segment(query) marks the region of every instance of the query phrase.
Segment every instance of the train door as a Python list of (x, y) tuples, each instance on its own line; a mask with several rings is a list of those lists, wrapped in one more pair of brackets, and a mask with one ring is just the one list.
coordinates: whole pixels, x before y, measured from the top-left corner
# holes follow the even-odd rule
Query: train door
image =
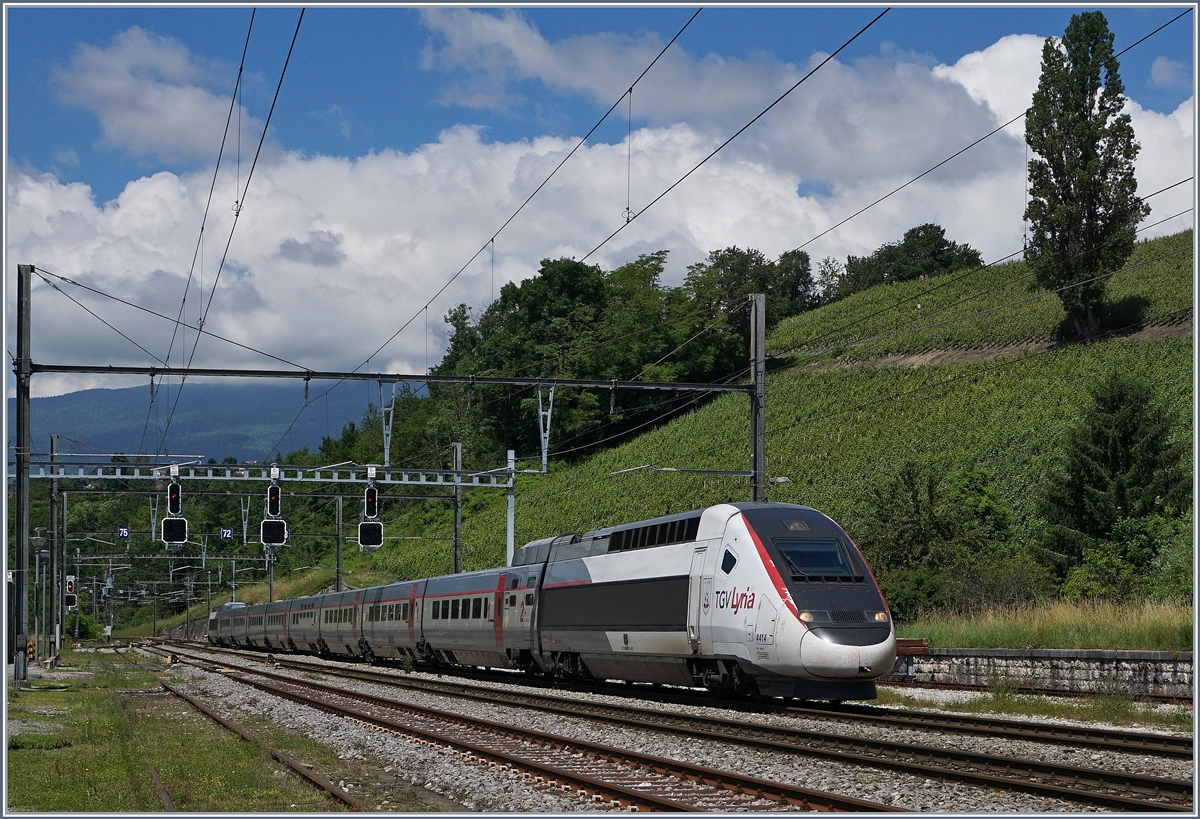
[(506, 610), (505, 602), (507, 597), (506, 582), (508, 574), (504, 572), (499, 572), (497, 583), (493, 597), (490, 615), (494, 627), (495, 641), (496, 647), (501, 650), (504, 646), (504, 639), (503, 632), (504, 618), (503, 614)]
[[(693, 556), (692, 576), (694, 584), (699, 579), (699, 592), (695, 603), (696, 619), (699, 641), (699, 652), (706, 657), (713, 653), (712, 622), (716, 604), (714, 593), (714, 567), (716, 563), (716, 555), (720, 554), (721, 539), (712, 539), (705, 542), (706, 546), (703, 550), (697, 549), (700, 557)], [(689, 615), (689, 638), (691, 638), (690, 627), (691, 621)]]
[[(706, 552), (706, 547), (698, 546), (693, 551), (689, 576), (689, 589), (688, 622), (687, 626), (689, 645), (693, 654), (699, 653), (701, 647), (700, 628), (702, 602), (704, 597), (703, 586), (703, 569)], [(711, 600), (711, 577), (709, 583), (709, 597)]]
[(522, 567), (509, 573), (507, 579), (507, 585), (502, 595), (503, 599), (503, 634), (505, 648), (511, 652), (516, 651), (532, 649), (533, 606), (531, 598), (535, 598), (534, 585), (536, 578), (531, 567)]

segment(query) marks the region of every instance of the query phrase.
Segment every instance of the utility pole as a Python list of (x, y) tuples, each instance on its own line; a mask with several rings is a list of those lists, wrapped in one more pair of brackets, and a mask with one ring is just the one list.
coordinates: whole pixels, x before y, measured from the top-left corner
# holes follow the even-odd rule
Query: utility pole
[(753, 474), (751, 489), (751, 502), (762, 502), (766, 501), (765, 492), (765, 294), (750, 294), (750, 354), (754, 388), (751, 394), (751, 447), (750, 470)]
[(343, 509), (342, 496), (338, 495), (336, 505), (336, 572), (335, 591), (342, 592), (342, 548), (343, 544), (342, 523), (343, 519), (342, 515)]
[(30, 441), (30, 383), (32, 371), (30, 340), (32, 265), (18, 265), (17, 355), (14, 364), (16, 379), (16, 438), (14, 446), (16, 464), (15, 501), (16, 548), (14, 574), (16, 597), (16, 651), (14, 657), (14, 689), (28, 688), (27, 652), (29, 625), (28, 574), (29, 560), (29, 477)]
[(507, 450), (508, 488), (506, 492), (507, 496), (506, 529), (506, 566), (511, 566), (514, 554), (515, 528), (515, 450)]
[[(61, 544), (58, 536), (57, 503), (57, 480), (52, 477), (50, 487), (50, 539), (51, 567), (56, 566), (60, 549), (64, 568), (66, 563), (65, 544)], [(51, 611), (51, 657), (55, 654), (58, 647), (59, 623), (58, 615), (63, 604), (61, 589), (57, 582), (58, 574), (52, 567), (51, 573), (55, 580), (51, 585), (54, 590)], [(58, 435), (53, 433), (50, 437), (50, 460), (53, 467), (57, 460), (57, 447)], [(65, 612), (62, 618), (65, 624)], [(65, 625), (62, 630), (65, 634)]]
[[(462, 492), (460, 483), (456, 483), (454, 489), (454, 529), (453, 552), (453, 573), (462, 573), (461, 551), (462, 505)], [(462, 466), (462, 443), (451, 443), (453, 454), (453, 469), (457, 472), (461, 472)]]

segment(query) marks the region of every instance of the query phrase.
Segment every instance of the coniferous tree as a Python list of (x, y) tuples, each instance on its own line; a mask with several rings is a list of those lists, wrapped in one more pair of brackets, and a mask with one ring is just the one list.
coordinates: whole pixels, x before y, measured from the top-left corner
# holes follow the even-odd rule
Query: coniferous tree
[(1172, 516), (1182, 513), (1190, 504), (1190, 479), (1183, 464), (1184, 445), (1171, 442), (1171, 420), (1165, 409), (1154, 401), (1150, 387), (1145, 382), (1124, 374), (1114, 372), (1092, 390), (1092, 405), (1068, 437), (1063, 469), (1051, 475), (1041, 501), (1043, 514), (1056, 530), (1059, 549), (1076, 560), (1090, 542), (1111, 537), (1118, 521), (1157, 515)]
[(1129, 115), (1121, 113), (1125, 103), (1118, 62), (1113, 53), (1113, 37), (1101, 11), (1074, 14), (1062, 39), (1048, 38), (1043, 49), (1041, 78), (1026, 120), (1026, 142), (1037, 156), (1029, 161), (1029, 202), (1024, 215), (1031, 225), (1026, 255), (1040, 285), (1047, 288), (1069, 288), (1058, 293), (1068, 317), (1079, 335), (1093, 335), (1099, 328), (1098, 309), (1104, 298), (1105, 280), (1095, 278), (1119, 268), (1132, 252), (1138, 223), (1150, 210), (1138, 196), (1133, 164), (1139, 151)]

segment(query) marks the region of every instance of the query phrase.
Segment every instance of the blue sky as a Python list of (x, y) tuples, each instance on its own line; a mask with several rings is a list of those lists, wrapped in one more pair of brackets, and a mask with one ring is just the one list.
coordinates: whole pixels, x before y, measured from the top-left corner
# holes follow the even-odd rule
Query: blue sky
[[(410, 318), (475, 253), (690, 17), (695, 7), (660, 8), (312, 8), (306, 12), (257, 174), (212, 306), (209, 329), (314, 369), (352, 368)], [(201, 266), (191, 264), (229, 99), (250, 18), (250, 8), (7, 8), (6, 13), (6, 273), (24, 260), (167, 313), (177, 311), (190, 273), (210, 288), (229, 227), (235, 176), (244, 180), (298, 16), (298, 8), (268, 7), (256, 12), (241, 100), (241, 165), (230, 137)], [(1092, 8), (911, 8), (897, 7), (711, 163), (590, 260), (609, 268), (661, 247), (670, 250), (669, 285), (710, 250), (737, 243), (775, 255), (804, 241), (1023, 110), (1036, 83), (1041, 38), (1061, 34), (1073, 12)], [(883, 8), (705, 8), (633, 94), (631, 147), (624, 103), (497, 243), (494, 269), (489, 252), (472, 264), (430, 311), (385, 349), (376, 366), (417, 373), (446, 343), (440, 318), (457, 302), (484, 307), (499, 283), (533, 275), (541, 258), (584, 255), (621, 223), (628, 173), (634, 211), (653, 198)], [(922, 221), (936, 221), (992, 259), (1010, 253), (1021, 232), (1024, 144), (1017, 125), (912, 189), (806, 248), (817, 259), (866, 252)], [(1120, 58), (1142, 151), (1138, 174), (1143, 193), (1190, 175), (1195, 153), (1193, 96), (1194, 14), (1189, 14)], [(47, 359), (75, 361), (83, 349), (104, 361), (153, 362), (129, 343), (49, 291), (35, 296)], [(1184, 7), (1104, 8), (1119, 51), (1173, 18)], [(161, 358), (170, 348), (169, 331), (108, 302), (75, 294)], [(205, 338), (196, 363), (263, 366), (265, 360)], [(46, 378), (37, 394), (97, 386), (97, 381)], [(1185, 185), (1171, 201), (1155, 200), (1156, 216), (1185, 209), (1193, 194)], [(199, 318), (204, 308), (191, 284), (184, 314)], [(1190, 214), (1161, 230), (1190, 226)]]

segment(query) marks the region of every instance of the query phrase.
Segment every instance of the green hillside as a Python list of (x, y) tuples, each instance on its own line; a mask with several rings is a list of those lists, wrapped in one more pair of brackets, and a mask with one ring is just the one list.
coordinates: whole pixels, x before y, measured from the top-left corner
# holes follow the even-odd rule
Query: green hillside
[[(768, 377), (767, 422), (768, 475), (789, 477), (790, 484), (769, 489), (768, 499), (814, 506), (840, 521), (854, 538), (870, 490), (906, 460), (956, 466), (976, 465), (991, 475), (1000, 496), (1014, 508), (1020, 527), (1036, 528), (1032, 491), (1059, 453), (1061, 437), (1086, 404), (1086, 389), (1098, 375), (1116, 369), (1141, 373), (1156, 384), (1178, 422), (1177, 435), (1191, 437), (1192, 339), (1165, 338), (1146, 341), (1125, 339), (994, 361), (939, 367), (866, 367), (816, 371), (794, 369)], [(611, 472), (647, 464), (676, 468), (742, 470), (748, 468), (748, 400), (742, 396), (727, 396), (662, 428), (576, 466), (553, 467), (547, 476), (518, 476), (515, 535), (518, 545), (538, 537), (575, 531), (732, 500), (748, 500), (748, 479), (643, 470), (610, 477)], [(463, 529), (467, 569), (497, 565), (504, 560), (504, 498), (478, 491)], [(405, 544), (405, 565), (439, 573), (450, 566), (444, 545), (417, 547)], [(432, 524), (442, 516), (434, 513), (421, 522)], [(390, 562), (386, 549), (376, 558)]]
[[(935, 366), (845, 366), (868, 355), (943, 347), (975, 347), (1031, 339), (1053, 339), (1063, 315), (1056, 297), (1033, 299), (1021, 264), (1009, 264), (966, 278), (925, 296), (938, 279), (877, 288), (783, 323), (768, 342), (776, 353), (791, 348), (790, 338), (811, 339), (904, 298), (918, 294), (923, 312), (976, 296), (967, 306), (944, 312), (943, 318), (1015, 302), (1012, 306), (941, 328), (860, 347), (831, 367), (830, 354), (791, 358), (788, 367), (769, 375), (767, 397), (767, 456), (769, 477), (786, 476), (790, 483), (768, 489), (770, 500), (810, 504), (840, 521), (854, 538), (862, 538), (871, 494), (908, 460), (949, 472), (969, 466), (983, 471), (997, 496), (1013, 509), (1016, 544), (1030, 545), (1044, 526), (1034, 502), (1048, 469), (1061, 461), (1063, 436), (1088, 405), (1088, 389), (1109, 371), (1136, 373), (1151, 383), (1175, 420), (1174, 437), (1191, 441), (1192, 341), (1190, 335), (1146, 339), (1123, 337), (1087, 344), (1073, 344), (991, 360)], [(630, 442), (575, 465), (551, 464), (550, 475), (519, 476), (516, 507), (516, 542), (734, 500), (749, 499), (748, 479), (643, 470), (612, 475), (616, 471), (642, 466), (724, 470), (748, 469), (748, 399), (731, 394)], [(1176, 320), (1191, 310), (1191, 231), (1140, 244), (1127, 270), (1112, 278), (1108, 298), (1143, 321)], [(502, 492), (470, 491), (464, 527), (464, 569), (499, 566), (504, 560), (504, 498)], [(450, 571), (450, 556), (444, 543), (410, 541), (385, 547), (373, 557), (376, 567), (410, 577)], [(449, 511), (430, 506), (405, 521), (398, 534), (445, 534), (449, 529)], [(892, 326), (884, 314), (831, 337), (845, 340), (883, 334)], [(993, 288), (1009, 282), (1007, 295)]]
[[(1024, 261), (1019, 261), (949, 274), (941, 277), (880, 286), (835, 303), (782, 321), (767, 341), (768, 354), (817, 353), (834, 350), (849, 358), (862, 359), (889, 353), (912, 353), (934, 348), (968, 348), (1056, 338), (1065, 315), (1058, 298), (1036, 287)], [(1193, 294), (1192, 257), (1193, 234), (1191, 230), (1139, 243), (1123, 269), (1108, 279), (1104, 327), (1115, 330), (1141, 322), (1172, 322), (1191, 310)]]

